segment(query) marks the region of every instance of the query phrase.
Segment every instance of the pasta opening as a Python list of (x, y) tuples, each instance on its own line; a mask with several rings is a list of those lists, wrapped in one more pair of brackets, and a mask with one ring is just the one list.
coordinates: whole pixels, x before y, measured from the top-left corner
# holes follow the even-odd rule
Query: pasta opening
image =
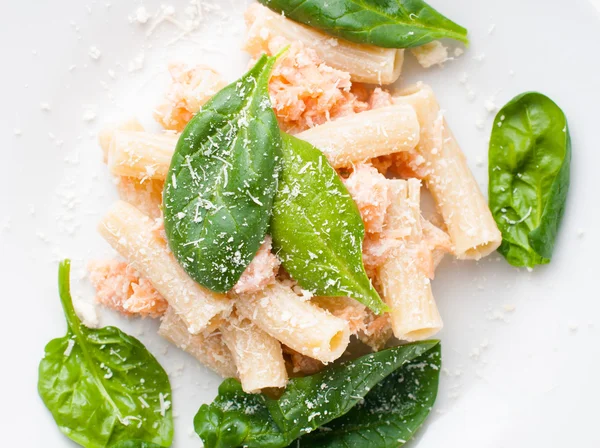
[(432, 337), (436, 334), (441, 330), (441, 326), (433, 326), (431, 327), (423, 328), (413, 331), (406, 333), (402, 339), (409, 342), (420, 341), (428, 339)]
[(462, 255), (458, 254), (457, 258), (465, 260), (478, 260), (489, 255), (496, 250), (499, 246), (499, 241), (488, 241), (488, 242), (481, 244), (471, 248), (467, 249)]
[(344, 336), (344, 332), (342, 331), (338, 331), (332, 338), (330, 342), (330, 348), (333, 352), (334, 351), (342, 344)]

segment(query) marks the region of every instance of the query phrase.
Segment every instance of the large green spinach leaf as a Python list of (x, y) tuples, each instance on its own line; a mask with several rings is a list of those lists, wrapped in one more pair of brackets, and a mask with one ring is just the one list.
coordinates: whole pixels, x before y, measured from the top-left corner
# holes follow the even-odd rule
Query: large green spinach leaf
[(163, 204), (165, 228), (170, 247), (182, 267), (197, 282), (216, 292), (226, 292), (233, 287), (256, 253), (265, 235), (269, 222), (278, 179), (281, 139), (276, 117), (272, 109), (268, 93), (268, 81), (276, 57), (262, 56), (250, 71), (215, 95), (188, 124), (178, 141), (165, 184)]
[(169, 405), (171, 389), (167, 375), (158, 362), (138, 340), (113, 327), (91, 329), (84, 326), (75, 314), (70, 293), (69, 280), (70, 264), (67, 260), (61, 263), (59, 270), (59, 292), (68, 327), (66, 336), (52, 340), (46, 345), (44, 357), (39, 366), (38, 391), (45, 405), (49, 409), (61, 431), (77, 443), (87, 448), (102, 448), (109, 447), (120, 441), (136, 439), (142, 442), (149, 442), (170, 447), (173, 436), (172, 412)]
[(290, 448), (341, 448), (367, 446), (371, 448), (397, 448), (413, 437), (417, 429), (423, 424), (430, 412), (437, 395), (441, 362), (441, 348), (439, 344), (434, 348), (395, 371), (379, 383), (354, 407), (345, 415), (331, 422), (318, 430), (304, 436), (290, 445)]
[(365, 272), (362, 260), (362, 244), (364, 237), (364, 225), (359, 212), (349, 193), (323, 154), (309, 143), (286, 134), (282, 134), (283, 169), (274, 205), (271, 226), (271, 234), (283, 266), (300, 285), (318, 295), (329, 296), (349, 296), (371, 308), (377, 314), (387, 309), (372, 285)]
[(503, 235), (503, 240), (499, 250), (511, 265), (529, 267), (549, 263), (565, 208), (570, 179), (571, 144), (567, 120), (562, 110), (549, 98), (539, 93), (531, 92), (517, 96), (499, 111), (494, 122), (489, 149), (489, 198), (491, 211)]
[[(384, 435), (388, 444), (391, 436), (408, 437), (420, 426), (430, 409), (437, 393), (440, 362), (438, 341), (425, 341), (392, 348), (375, 353), (332, 367), (312, 376), (292, 379), (281, 397), (274, 399), (263, 394), (255, 395), (243, 393), (239, 381), (232, 379), (227, 380), (219, 387), (219, 394), (212, 404), (202, 406), (194, 420), (195, 429), (202, 439), (206, 448), (279, 448), (288, 446), (300, 436), (309, 437), (295, 441), (302, 446), (313, 446), (310, 442), (314, 436), (315, 443), (343, 443), (343, 437), (356, 437), (360, 431), (370, 431)], [(328, 442), (317, 433), (305, 435), (328, 423), (337, 436)], [(365, 424), (360, 428), (358, 419), (365, 417)], [(375, 444), (372, 448), (385, 447), (389, 445)]]
[(442, 15), (422, 0), (258, 0), (263, 4), (276, 11), (284, 14), (291, 19), (322, 30), (332, 35), (355, 42), (389, 48), (406, 48), (419, 46), (440, 38), (451, 38), (467, 43), (467, 30)]

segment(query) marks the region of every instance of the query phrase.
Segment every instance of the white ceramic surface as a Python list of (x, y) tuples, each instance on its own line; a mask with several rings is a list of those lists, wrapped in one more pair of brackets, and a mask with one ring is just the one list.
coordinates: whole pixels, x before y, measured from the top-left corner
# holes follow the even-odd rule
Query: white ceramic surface
[[(485, 109), (493, 103), (501, 105), (523, 90), (538, 90), (551, 96), (567, 112), (573, 137), (572, 185), (565, 219), (552, 265), (529, 272), (512, 268), (495, 255), (480, 263), (444, 261), (433, 284), (446, 326), (442, 334), (445, 369), (435, 410), (412, 447), (599, 447), (600, 301), (597, 285), (600, 210), (597, 167), (600, 163), (597, 133), (600, 98), (599, 78), (600, 8), (599, 0), (469, 0), (465, 1), (431, 0), (442, 12), (469, 28), (472, 43), (463, 56), (441, 68), (423, 71), (410, 59), (403, 78), (404, 83), (421, 79), (431, 83), (482, 187), (486, 188), (487, 143), (493, 115)], [(37, 366), (47, 340), (64, 334), (65, 328), (56, 288), (57, 261), (65, 256), (74, 259), (73, 286), (76, 296), (91, 301), (91, 291), (84, 279), (85, 260), (112, 254), (95, 231), (96, 221), (116, 196), (94, 136), (103, 123), (114, 117), (136, 114), (150, 126), (152, 105), (157, 104), (167, 84), (166, 62), (178, 60), (211, 65), (233, 79), (246, 67), (246, 56), (238, 49), (243, 36), (244, 0), (199, 0), (203, 16), (196, 33), (172, 43), (181, 34), (171, 22), (162, 24), (148, 37), (151, 20), (144, 25), (127, 20), (142, 3), (130, 0), (63, 0), (59, 2), (7, 2), (0, 31), (3, 60), (0, 76), (0, 141), (0, 273), (2, 292), (1, 357), (0, 446), (59, 448), (73, 445), (60, 434), (36, 393)], [(102, 312), (102, 324), (116, 324), (140, 338), (168, 370), (173, 386), (177, 433), (174, 448), (189, 448), (201, 445), (192, 431), (192, 417), (201, 403), (212, 400), (220, 379), (155, 335), (155, 322), (123, 319), (113, 313)], [(178, 18), (184, 22), (189, 0), (171, 0)], [(143, 3), (151, 15), (159, 9), (160, 0), (148, 0)], [(97, 60), (89, 56), (92, 45), (102, 53)]]

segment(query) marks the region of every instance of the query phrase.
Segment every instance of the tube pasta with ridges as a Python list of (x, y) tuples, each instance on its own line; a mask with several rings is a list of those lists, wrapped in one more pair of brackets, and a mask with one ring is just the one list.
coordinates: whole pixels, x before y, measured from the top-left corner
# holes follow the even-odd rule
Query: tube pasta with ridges
[[(416, 113), (412, 107), (400, 104), (379, 108), (353, 115), (343, 117), (299, 133), (295, 136), (307, 141), (323, 151), (334, 168), (343, 168), (377, 157), (415, 149), (419, 142), (420, 128)], [(164, 180), (167, 174), (171, 159), (177, 143), (177, 135), (157, 135), (141, 132), (116, 131), (109, 155), (109, 168), (113, 174), (146, 179)]]
[(397, 49), (389, 49), (368, 45), (358, 44), (334, 37), (286, 18), (259, 4), (248, 7), (246, 18), (248, 29), (247, 38), (244, 49), (255, 57), (264, 52), (268, 53), (269, 41), (275, 37), (282, 38), (289, 42), (300, 41), (307, 47), (313, 49), (326, 64), (332, 67), (350, 73), (352, 81), (374, 84), (390, 84), (396, 81), (400, 76), (404, 59), (404, 51)]
[(224, 342), (220, 334), (205, 332), (195, 335), (190, 334), (184, 322), (176, 313), (172, 307), (169, 307), (162, 319), (158, 334), (173, 344), (191, 355), (204, 365), (225, 378), (237, 377), (237, 372), (235, 363), (232, 354)]
[(98, 136), (98, 141), (103, 153), (103, 159), (104, 163), (108, 163), (108, 154), (113, 141), (115, 131), (134, 131), (143, 132), (144, 129), (141, 123), (135, 118), (130, 119), (118, 124), (109, 125), (101, 130)]
[(326, 363), (332, 362), (343, 354), (349, 342), (350, 331), (347, 322), (304, 300), (300, 297), (288, 286), (279, 283), (275, 283), (268, 286), (261, 292), (236, 297), (236, 307), (240, 315), (249, 319), (268, 334), (294, 350), (302, 354)]
[(415, 110), (411, 106), (399, 104), (375, 109), (357, 114), (345, 116), (299, 133), (296, 137), (309, 142), (322, 151), (334, 168), (344, 168), (376, 157), (388, 155), (394, 153), (413, 150), (419, 142), (420, 128)]
[(456, 256), (460, 259), (479, 259), (495, 251), (501, 243), (502, 237), (492, 216), (487, 203), (466, 161), (465, 157), (444, 118), (433, 92), (428, 85), (419, 84), (394, 97), (394, 103), (409, 105), (415, 108), (421, 128), (421, 136), (416, 152), (422, 159), (419, 165), (423, 171), (423, 180), (432, 194), (443, 217), (454, 246)]
[(385, 261), (378, 269), (377, 277), (382, 289), (384, 299), (390, 308), (390, 317), (394, 334), (399, 340), (414, 341), (428, 339), (441, 330), (443, 324), (431, 290), (431, 284), (426, 271), (419, 263), (420, 252), (422, 241), (422, 233), (420, 210), (420, 182), (415, 179), (405, 180), (389, 180), (392, 197), (392, 205), (388, 208), (386, 224), (386, 236), (401, 240), (401, 245), (393, 249)]
[(287, 383), (287, 373), (281, 345), (278, 341), (247, 319), (239, 319), (233, 318), (222, 324), (220, 328), (223, 340), (229, 349), (237, 367), (237, 372), (244, 391), (248, 393), (257, 393), (264, 388), (283, 388)]
[(108, 156), (108, 167), (113, 175), (133, 177), (144, 179), (156, 179), (165, 180), (174, 151), (179, 138), (179, 134), (153, 134), (144, 132), (126, 131), (115, 131), (113, 137)]
[(185, 322), (191, 334), (196, 334), (207, 329), (213, 319), (228, 315), (232, 311), (233, 302), (225, 296), (209, 291), (192, 280), (179, 265), (167, 248), (166, 243), (155, 230), (153, 221), (133, 206), (122, 201), (117, 201), (99, 224), (99, 232), (111, 246), (133, 266), (139, 273), (150, 281), (154, 287)]
[[(156, 218), (160, 217), (160, 207), (162, 200), (162, 191), (164, 182), (159, 179), (141, 179), (138, 177), (116, 176), (116, 186), (120, 199), (133, 205), (145, 214), (152, 218)], [(118, 131), (123, 131), (144, 132), (144, 128), (135, 117), (121, 123), (107, 126), (100, 133), (98, 139), (100, 145), (103, 152), (103, 159), (104, 163), (108, 163), (108, 156), (110, 149), (113, 144), (115, 133)]]

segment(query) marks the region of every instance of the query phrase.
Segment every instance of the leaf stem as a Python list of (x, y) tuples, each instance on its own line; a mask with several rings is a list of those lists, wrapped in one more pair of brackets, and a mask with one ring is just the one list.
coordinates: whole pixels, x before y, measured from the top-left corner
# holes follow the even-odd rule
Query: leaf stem
[(69, 328), (73, 331), (77, 331), (81, 323), (75, 312), (70, 291), (70, 267), (71, 263), (69, 259), (65, 259), (59, 263), (58, 283), (60, 299)]
[(284, 54), (290, 49), (291, 45), (289, 44), (285, 46), (277, 53), (273, 57), (275, 60), (276, 61)]

